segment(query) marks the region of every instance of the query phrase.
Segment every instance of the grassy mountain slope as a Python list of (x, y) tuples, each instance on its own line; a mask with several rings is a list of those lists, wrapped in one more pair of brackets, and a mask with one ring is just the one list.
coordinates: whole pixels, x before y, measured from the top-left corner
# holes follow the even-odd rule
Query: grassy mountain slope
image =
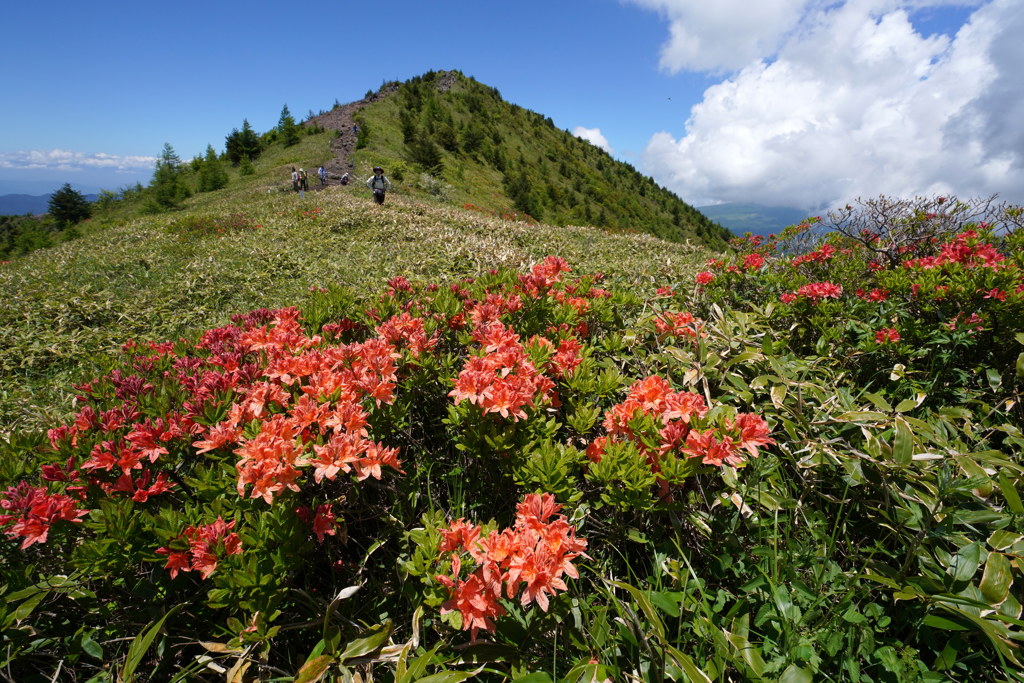
[(229, 321), (231, 315), (257, 308), (301, 305), (311, 286), (342, 286), (357, 296), (378, 289), (383, 280), (402, 274), (410, 279), (471, 277), (499, 265), (522, 267), (555, 253), (567, 259), (575, 270), (604, 272), (611, 278), (643, 286), (654, 282), (692, 283), (698, 264), (710, 254), (703, 250), (642, 235), (506, 221), (457, 208), (423, 202), (397, 191), (383, 208), (372, 205), (365, 187), (331, 187), (302, 199), (283, 189), (282, 173), (294, 159), (303, 164), (325, 150), (327, 136), (312, 136), (279, 156), (267, 155), (266, 167), (225, 190), (191, 197), (183, 211), (131, 219), (103, 228), (93, 225), (82, 238), (0, 265), (0, 289), (6, 293), (0, 311), (0, 432), (57, 423), (72, 407), (69, 382), (85, 380), (109, 366), (126, 340), (171, 340)]
[(495, 214), (523, 213), (553, 225), (594, 225), (604, 228), (648, 233), (673, 241), (691, 241), (722, 249), (730, 236), (727, 231), (629, 165), (615, 160), (601, 149), (554, 126), (550, 118), (504, 101), (497, 89), (482, 84), (455, 71), (429, 73), (400, 84), (385, 84), (378, 96), (354, 116), (362, 129), (354, 160), (361, 175), (380, 163), (391, 177), (408, 187)]

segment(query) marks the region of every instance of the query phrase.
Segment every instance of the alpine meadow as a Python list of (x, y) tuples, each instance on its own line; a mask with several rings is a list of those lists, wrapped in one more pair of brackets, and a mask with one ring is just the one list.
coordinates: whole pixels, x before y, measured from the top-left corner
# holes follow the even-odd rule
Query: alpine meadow
[[(3, 217), (0, 232), (0, 485), (0, 678), (10, 681), (296, 681), (567, 681), (929, 681), (1024, 681), (1024, 384), (1024, 209), (992, 197), (875, 197), (797, 223), (776, 235), (736, 237), (648, 177), (458, 71), (438, 71), (370, 90), (363, 99), (296, 119), (285, 105), (276, 128), (260, 133), (245, 122), (187, 162), (165, 144), (149, 184), (105, 191), (91, 204), (65, 185), (46, 217)], [(375, 205), (365, 181), (379, 165), (392, 184), (383, 205)], [(293, 188), (292, 170), (308, 175), (308, 189)]]

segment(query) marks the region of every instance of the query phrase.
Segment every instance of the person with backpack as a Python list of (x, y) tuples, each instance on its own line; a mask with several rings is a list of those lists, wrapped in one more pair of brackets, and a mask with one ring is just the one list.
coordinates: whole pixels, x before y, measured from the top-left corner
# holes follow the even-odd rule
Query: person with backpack
[(299, 185), (299, 176), (298, 172), (293, 165), (291, 168), (291, 177), (293, 185), (293, 191), (298, 192), (300, 188)]
[(304, 194), (307, 189), (308, 191), (308, 182), (307, 175), (304, 169), (300, 168), (298, 172), (299, 180), (299, 192), (300, 198), (304, 198)]
[(318, 174), (321, 186), (325, 186), (327, 183), (327, 172), (324, 166), (321, 165), (318, 170)]
[(374, 175), (367, 179), (366, 184), (373, 192), (374, 200), (377, 204), (383, 204), (386, 190), (390, 190), (392, 185), (389, 179), (384, 176), (383, 170), (379, 165), (373, 168)]

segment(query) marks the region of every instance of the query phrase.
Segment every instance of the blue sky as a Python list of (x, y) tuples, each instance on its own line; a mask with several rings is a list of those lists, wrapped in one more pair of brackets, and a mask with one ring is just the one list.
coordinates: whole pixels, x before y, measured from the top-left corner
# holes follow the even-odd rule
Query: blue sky
[(754, 201), (815, 209), (862, 196), (955, 193), (965, 196), (998, 193), (1005, 199), (1024, 202), (1024, 86), (1022, 81), (1024, 10), (1019, 0), (616, 0), (521, 1), (516, 3), (432, 1), (271, 3), (267, 2), (86, 3), (52, 0), (46, 3), (16, 3), (5, 10), (6, 35), (0, 46), (2, 121), (0, 128), (0, 192), (44, 193), (67, 181), (88, 191), (146, 181), (165, 141), (184, 158), (223, 146), (225, 136), (246, 118), (260, 132), (274, 126), (285, 103), (297, 117), (356, 99), (387, 80), (403, 80), (432, 69), (456, 69), (500, 90), (506, 100), (551, 117), (557, 126), (592, 140), (696, 205), (728, 201)]

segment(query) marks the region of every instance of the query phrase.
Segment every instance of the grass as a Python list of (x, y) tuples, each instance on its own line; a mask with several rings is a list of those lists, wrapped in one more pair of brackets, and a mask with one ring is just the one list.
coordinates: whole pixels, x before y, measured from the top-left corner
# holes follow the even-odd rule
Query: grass
[[(93, 222), (80, 239), (39, 251), (0, 267), (0, 287), (6, 294), (0, 308), (0, 433), (44, 427), (63, 421), (74, 407), (70, 383), (84, 381), (107, 369), (125, 341), (170, 340), (227, 322), (231, 315), (256, 308), (300, 305), (311, 286), (340, 285), (361, 296), (375, 290), (383, 280), (399, 275), (412, 279), (454, 280), (475, 276), (495, 266), (525, 267), (551, 253), (565, 257), (578, 271), (597, 271), (640, 287), (689, 281), (708, 253), (690, 246), (665, 242), (646, 235), (615, 234), (591, 228), (514, 223), (412, 198), (401, 191), (392, 192), (385, 207), (375, 207), (363, 186), (333, 187), (300, 199), (291, 192), (286, 172), (292, 163), (313, 167), (330, 136), (309, 136), (292, 149), (273, 148), (255, 175), (233, 179), (227, 191), (197, 195), (180, 212), (130, 219), (107, 215)], [(256, 228), (207, 237), (185, 236), (171, 227), (202, 219), (221, 219), (242, 213)]]

